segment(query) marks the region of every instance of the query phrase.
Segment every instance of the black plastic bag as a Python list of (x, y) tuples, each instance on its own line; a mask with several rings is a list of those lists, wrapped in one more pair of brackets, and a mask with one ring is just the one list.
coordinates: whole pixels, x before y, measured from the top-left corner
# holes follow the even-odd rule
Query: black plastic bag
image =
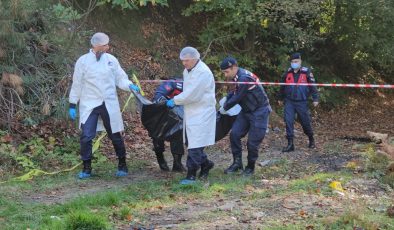
[(143, 105), (141, 115), (141, 121), (145, 128), (148, 130), (149, 136), (156, 139), (169, 140), (175, 135), (182, 131), (182, 127), (183, 123), (182, 117), (179, 116), (174, 109), (168, 109), (165, 104), (159, 103), (161, 104), (155, 104)]
[(224, 138), (228, 133), (231, 129), (234, 122), (237, 116), (234, 116), (224, 115), (218, 112), (217, 111), (216, 127), (216, 131), (215, 142), (216, 142)]
[[(150, 101), (144, 97), (140, 94), (135, 94), (137, 99), (138, 109), (141, 114), (141, 121), (143, 125), (147, 130), (150, 137), (157, 139), (166, 140), (171, 140), (175, 135), (179, 135), (183, 130), (183, 106), (177, 106), (173, 109), (169, 109), (164, 103), (159, 103), (155, 104)], [(236, 118), (236, 116), (223, 115), (218, 112), (216, 122), (216, 132), (215, 141), (219, 141), (225, 137), (231, 129), (234, 122)]]

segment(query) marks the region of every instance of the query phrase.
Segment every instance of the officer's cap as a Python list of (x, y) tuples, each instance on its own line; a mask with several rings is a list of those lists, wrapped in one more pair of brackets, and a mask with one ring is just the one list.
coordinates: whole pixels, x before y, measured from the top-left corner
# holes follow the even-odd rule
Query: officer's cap
[(227, 57), (224, 59), (223, 60), (220, 65), (220, 69), (223, 70), (227, 69), (235, 65), (237, 65), (237, 60), (235, 58), (231, 57)]
[(294, 53), (290, 56), (290, 61), (296, 59), (301, 59), (301, 54), (298, 52)]

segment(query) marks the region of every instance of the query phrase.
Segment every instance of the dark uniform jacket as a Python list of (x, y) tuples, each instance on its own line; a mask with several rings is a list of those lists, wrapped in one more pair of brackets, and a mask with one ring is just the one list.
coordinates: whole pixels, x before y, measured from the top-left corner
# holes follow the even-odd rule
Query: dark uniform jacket
[[(294, 101), (307, 101), (309, 95), (312, 95), (312, 99), (317, 102), (319, 99), (319, 95), (316, 86), (305, 86), (288, 85), (280, 87), (280, 99), (282, 100), (284, 99)], [(287, 72), (282, 75), (281, 83), (315, 83), (315, 80), (310, 70), (306, 67), (301, 67), (299, 71), (295, 74), (293, 69), (289, 68)]]
[(182, 79), (181, 79), (175, 78), (177, 79), (171, 79), (174, 81), (169, 81), (165, 82), (158, 86), (158, 87), (155, 92), (155, 94), (153, 100), (155, 102), (167, 101), (167, 100), (171, 99), (175, 96), (179, 94), (183, 91), (183, 84)]
[(223, 107), (226, 111), (234, 106), (234, 105), (239, 104), (244, 112), (252, 112), (261, 107), (269, 105), (269, 100), (265, 91), (263, 87), (259, 85), (259, 81), (258, 77), (254, 74), (244, 69), (240, 68), (239, 69), (234, 79), (235, 82), (254, 82), (257, 84), (237, 84), (234, 92), (228, 93), (227, 100)]

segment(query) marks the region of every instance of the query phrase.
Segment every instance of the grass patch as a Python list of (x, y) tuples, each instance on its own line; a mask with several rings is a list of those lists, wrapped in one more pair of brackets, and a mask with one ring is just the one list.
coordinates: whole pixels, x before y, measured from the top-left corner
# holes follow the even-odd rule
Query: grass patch
[(271, 178), (286, 177), (289, 173), (291, 171), (292, 165), (287, 159), (283, 158), (275, 161), (272, 165), (263, 167), (260, 169), (259, 170), (259, 174), (265, 175), (264, 176), (264, 178), (271, 179)]
[(65, 229), (76, 230), (83, 230), (87, 229), (92, 230), (102, 230), (109, 229), (110, 226), (107, 219), (104, 217), (95, 213), (88, 212), (84, 211), (75, 211), (77, 212), (72, 212), (67, 215), (65, 219)]
[(299, 192), (301, 191), (322, 193), (326, 195), (330, 195), (332, 190), (329, 186), (330, 181), (339, 181), (343, 184), (350, 180), (353, 176), (349, 173), (345, 172), (338, 172), (336, 173), (319, 173), (299, 179), (291, 181), (289, 184), (287, 193), (288, 192)]
[(327, 223), (329, 229), (347, 229), (351, 230), (356, 228), (371, 229), (371, 230), (376, 229), (394, 229), (394, 219), (387, 216), (378, 214), (369, 210), (365, 207), (360, 207), (357, 209), (348, 211), (337, 219), (337, 220), (332, 223)]
[[(52, 186), (59, 189), (58, 183), (62, 186), (72, 186), (76, 187), (75, 183), (86, 183), (86, 181), (78, 181), (75, 177), (75, 172), (63, 174), (53, 177), (43, 177), (41, 181), (36, 179), (33, 183), (15, 183), (7, 184), (6, 189), (0, 188), (0, 217), (3, 229), (108, 229), (114, 226), (135, 224), (137, 226), (149, 226), (151, 222), (149, 213), (169, 209), (181, 212), (187, 211), (189, 201), (194, 201), (213, 204), (220, 198), (224, 203), (235, 198), (241, 200), (247, 204), (251, 204), (253, 208), (257, 208), (259, 202), (272, 196), (281, 196), (297, 192), (314, 192), (329, 196), (333, 194), (329, 185), (330, 181), (335, 180), (345, 183), (352, 177), (351, 173), (341, 171), (333, 173), (320, 173), (289, 181), (287, 185), (276, 185), (266, 188), (258, 176), (249, 178), (238, 175), (224, 175), (221, 169), (213, 169), (208, 181), (198, 181), (195, 185), (181, 186), (179, 182), (183, 175), (179, 175), (172, 178), (161, 180), (153, 179), (133, 182), (128, 185), (117, 184), (110, 190), (99, 190), (73, 199), (63, 204), (46, 205), (22, 201), (23, 195), (15, 195), (17, 190), (30, 190), (34, 191), (42, 186), (50, 190)], [(334, 224), (341, 229), (351, 226), (350, 222), (356, 222), (362, 225), (371, 221), (378, 224), (383, 229), (390, 224), (390, 219), (385, 217), (382, 213), (373, 213), (366, 209), (359, 212), (359, 216), (352, 219), (350, 215), (345, 215), (326, 222), (320, 215), (313, 219), (296, 219), (293, 224), (286, 225), (281, 219), (276, 222), (268, 217), (261, 224), (261, 229), (304, 229), (309, 225), (313, 225), (315, 229), (335, 229), (329, 227)], [(180, 228), (194, 228), (198, 226), (204, 226), (205, 221), (210, 221), (221, 218), (228, 219), (233, 217), (240, 218), (246, 215), (242, 209), (236, 208), (230, 212), (214, 210), (201, 213), (201, 220), (191, 220), (176, 226)], [(99, 176), (93, 177), (90, 182), (97, 180), (104, 183), (108, 180), (114, 180), (112, 173), (116, 164), (97, 165), (97, 172)], [(145, 162), (132, 162), (132, 164), (141, 165)], [(278, 165), (289, 165), (285, 160)], [(261, 203), (263, 209), (270, 209)], [(239, 222), (240, 226), (246, 226)]]
[[(98, 224), (87, 229), (93, 229), (99, 226), (103, 227), (108, 227), (108, 219), (103, 216), (115, 216), (121, 221), (128, 220), (130, 215), (144, 222), (144, 217), (143, 213), (147, 210), (154, 208), (171, 207), (176, 204), (177, 199), (199, 199), (208, 200), (218, 196), (224, 196), (241, 193), (245, 187), (253, 183), (253, 179), (240, 177), (236, 175), (232, 176), (226, 176), (222, 174), (221, 170), (214, 170), (209, 180), (211, 182), (199, 181), (195, 185), (182, 186), (178, 183), (182, 176), (167, 180), (154, 180), (138, 182), (129, 185), (125, 187), (117, 187), (109, 191), (90, 194), (75, 198), (70, 201), (63, 204), (48, 205), (25, 202), (21, 202), (19, 198), (13, 200), (2, 198), (5, 197), (13, 197), (12, 189), (23, 187), (27, 190), (34, 190), (42, 186), (48, 189), (52, 186), (58, 188), (57, 183), (60, 183), (62, 176), (48, 177), (44, 177), (43, 180), (36, 180), (28, 186), (29, 183), (13, 183), (8, 185), (9, 189), (2, 191), (3, 196), (0, 201), (2, 208), (0, 208), (0, 218), (4, 218), (5, 224), (5, 229), (80, 229), (94, 222)], [(76, 180), (73, 173), (66, 173), (66, 182), (61, 186), (71, 186)], [(100, 219), (94, 221), (89, 217), (93, 215), (91, 210), (100, 210), (101, 214), (93, 213), (96, 215), (101, 215)], [(113, 167), (108, 164), (99, 169), (101, 173)], [(80, 221), (82, 225), (71, 225), (72, 221)], [(105, 182), (106, 177), (99, 177)], [(78, 183), (83, 183), (83, 181), (78, 181)]]

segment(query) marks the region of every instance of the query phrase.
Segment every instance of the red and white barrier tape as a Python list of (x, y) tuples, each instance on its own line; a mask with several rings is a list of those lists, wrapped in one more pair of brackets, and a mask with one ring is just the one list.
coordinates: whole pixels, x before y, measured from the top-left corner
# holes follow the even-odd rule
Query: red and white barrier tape
[[(220, 84), (249, 84), (254, 85), (252, 84), (269, 85), (279, 86), (286, 85), (307, 86), (329, 87), (333, 87), (354, 88), (377, 88), (394, 89), (394, 85), (382, 84), (350, 84), (328, 83), (291, 83), (269, 82), (258, 82), (260, 83), (252, 82), (244, 82), (222, 81), (215, 81), (215, 83)], [(175, 82), (181, 82), (183, 81), (169, 80), (141, 80), (139, 81), (144, 83), (148, 83), (169, 82), (167, 81)]]

